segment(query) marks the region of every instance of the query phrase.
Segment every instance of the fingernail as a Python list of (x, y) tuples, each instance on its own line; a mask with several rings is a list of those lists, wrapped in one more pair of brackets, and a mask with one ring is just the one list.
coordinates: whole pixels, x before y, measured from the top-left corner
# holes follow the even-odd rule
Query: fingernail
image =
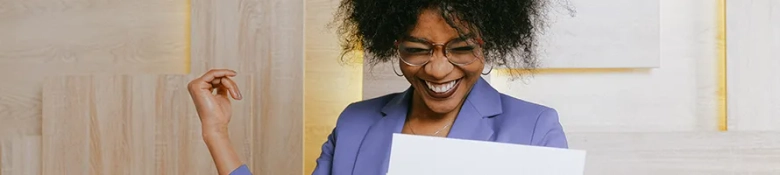
[(237, 99), (241, 99), (242, 97), (242, 95), (234, 90), (233, 89), (233, 94), (235, 94), (237, 98)]

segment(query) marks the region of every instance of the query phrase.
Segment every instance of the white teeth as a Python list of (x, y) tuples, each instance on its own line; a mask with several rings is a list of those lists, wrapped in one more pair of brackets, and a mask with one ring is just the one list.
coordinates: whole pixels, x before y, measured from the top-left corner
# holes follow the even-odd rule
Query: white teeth
[(437, 93), (443, 93), (448, 91), (452, 89), (456, 83), (458, 81), (456, 80), (443, 84), (439, 85), (435, 85), (427, 81), (425, 81), (428, 87), (433, 91)]

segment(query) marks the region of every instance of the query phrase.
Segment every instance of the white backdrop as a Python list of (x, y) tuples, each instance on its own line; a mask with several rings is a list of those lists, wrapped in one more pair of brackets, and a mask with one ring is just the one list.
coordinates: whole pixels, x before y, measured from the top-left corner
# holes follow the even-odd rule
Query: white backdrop
[[(545, 61), (541, 66), (547, 68), (646, 68), (659, 66), (659, 30), (660, 0), (566, 0), (550, 2), (569, 2), (565, 4), (557, 3), (551, 3), (553, 11), (549, 15), (549, 27), (541, 36), (540, 55)], [(571, 13), (565, 9), (572, 9)]]
[(728, 33), (727, 37), (728, 57), (728, 102), (729, 126), (730, 130), (751, 131), (780, 131), (780, 77), (780, 38), (780, 0), (728, 0)]
[[(613, 71), (607, 71), (556, 73), (539, 73), (524, 81), (509, 81), (507, 77), (494, 75), (491, 82), (499, 91), (515, 97), (547, 105), (559, 110), (561, 120), (568, 131), (576, 132), (585, 131), (693, 131), (701, 130), (710, 131), (717, 130), (716, 105), (717, 72), (716, 67), (716, 1), (676, 0), (664, 0), (660, 7), (660, 53), (661, 66), (654, 69), (632, 69)], [(642, 55), (608, 58), (604, 60), (639, 59)], [(630, 50), (644, 50), (645, 45), (628, 45), (623, 47), (634, 47)], [(622, 24), (612, 24), (618, 26)]]

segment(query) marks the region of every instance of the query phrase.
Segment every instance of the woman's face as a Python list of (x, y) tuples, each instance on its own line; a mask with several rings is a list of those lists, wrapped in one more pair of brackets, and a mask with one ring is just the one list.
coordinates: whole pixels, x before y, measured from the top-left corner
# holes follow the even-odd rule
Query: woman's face
[[(472, 54), (481, 52), (478, 47), (469, 47), (476, 46), (473, 38), (469, 40), (462, 38), (458, 31), (449, 25), (437, 10), (430, 9), (422, 12), (415, 26), (411, 31), (407, 39), (399, 40), (399, 55), (407, 60), (418, 52), (417, 57), (422, 58), (431, 58), (428, 62), (420, 66), (409, 65), (403, 61), (399, 61), (401, 71), (405, 77), (415, 89), (414, 98), (423, 102), (432, 111), (439, 114), (445, 114), (456, 110), (480, 77), (484, 64), (480, 54)], [(474, 61), (458, 66), (450, 62), (444, 54), (443, 49), (447, 49), (451, 60), (464, 62), (464, 58), (470, 58)], [(448, 47), (431, 47), (430, 43), (443, 44), (448, 43)], [(429, 50), (433, 51), (433, 55), (423, 54)], [(468, 55), (473, 57), (464, 57)]]

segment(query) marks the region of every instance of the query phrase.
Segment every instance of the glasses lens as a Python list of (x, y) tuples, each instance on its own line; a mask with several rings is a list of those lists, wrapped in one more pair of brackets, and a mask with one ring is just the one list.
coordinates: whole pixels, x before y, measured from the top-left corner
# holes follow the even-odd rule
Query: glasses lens
[(478, 47), (473, 42), (463, 41), (456, 41), (448, 44), (446, 48), (447, 48), (447, 56), (450, 61), (457, 64), (466, 64), (470, 63), (478, 57), (476, 55)]
[(426, 63), (430, 59), (431, 55), (431, 48), (423, 44), (408, 42), (406, 42), (399, 45), (399, 55), (402, 60), (410, 64), (416, 65), (420, 65)]

